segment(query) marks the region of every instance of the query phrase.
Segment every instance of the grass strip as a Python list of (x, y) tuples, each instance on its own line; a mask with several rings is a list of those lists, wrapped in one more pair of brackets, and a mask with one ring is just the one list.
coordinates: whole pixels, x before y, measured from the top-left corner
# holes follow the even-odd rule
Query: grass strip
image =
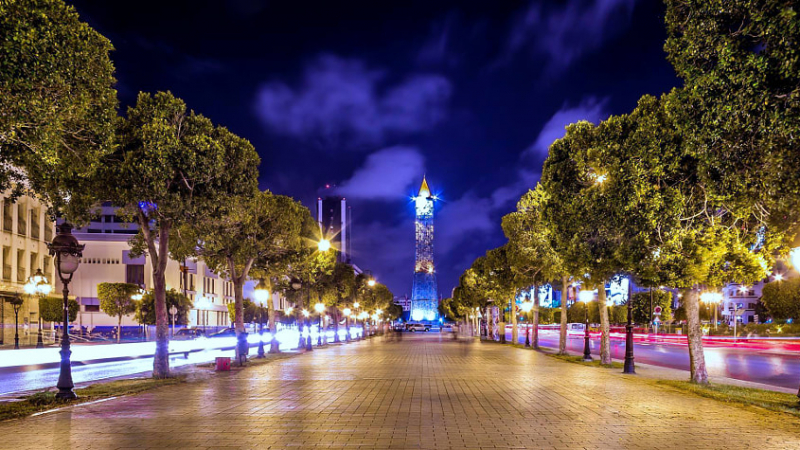
[(608, 368), (622, 369), (624, 366), (624, 364), (619, 362), (613, 362), (609, 365), (605, 365), (601, 364), (599, 359), (594, 359), (591, 361), (583, 361), (583, 356), (565, 355), (561, 355), (550, 353), (544, 353), (548, 356), (564, 361), (588, 366)]
[(186, 381), (185, 375), (165, 379), (137, 378), (98, 383), (74, 390), (79, 397), (74, 400), (60, 400), (55, 397), (56, 391), (44, 391), (22, 397), (15, 401), (0, 403), (0, 420), (6, 420), (28, 416), (35, 413), (52, 409), (111, 397), (134, 394), (164, 386), (182, 383)]
[(800, 403), (797, 396), (793, 394), (722, 384), (698, 384), (687, 381), (669, 380), (658, 380), (657, 384), (665, 385), (700, 396), (724, 402), (750, 406), (755, 406), (774, 411), (791, 414), (796, 417), (800, 417)]

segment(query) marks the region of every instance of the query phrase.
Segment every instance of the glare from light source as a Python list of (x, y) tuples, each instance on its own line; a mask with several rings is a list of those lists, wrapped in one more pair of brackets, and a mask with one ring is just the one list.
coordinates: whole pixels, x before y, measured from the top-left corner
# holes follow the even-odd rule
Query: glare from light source
[(584, 303), (588, 303), (594, 300), (594, 292), (587, 290), (583, 290), (579, 292), (578, 296), (580, 301)]
[(331, 243), (329, 240), (325, 239), (321, 239), (318, 243), (317, 247), (320, 252), (327, 252), (331, 247)]
[(350, 316), (352, 312), (350, 308), (344, 308), (343, 313), (344, 315), (348, 317)]
[(773, 274), (774, 281), (783, 281), (784, 277), (783, 274), (777, 273)]
[(319, 303), (315, 304), (314, 308), (317, 313), (322, 313), (325, 309), (325, 305), (322, 303)]
[(520, 309), (524, 312), (530, 312), (533, 306), (533, 303), (529, 301), (526, 301), (521, 304)]
[(302, 311), (302, 315), (305, 317), (309, 317), (310, 314), (308, 310), (304, 309)]
[(738, 289), (740, 292), (741, 293), (747, 293), (750, 287), (743, 285), (738, 288)]
[(701, 300), (705, 303), (719, 303), (723, 300), (723, 295), (718, 292), (705, 292), (700, 295)]
[(375, 286), (376, 282), (374, 279), (371, 279), (367, 282), (368, 286), (373, 287)]
[(597, 176), (596, 181), (597, 184), (601, 184), (605, 182), (607, 179), (607, 175), (603, 174)]
[(360, 307), (360, 303), (358, 302), (356, 302), (352, 305), (356, 308), (359, 308)]
[(293, 311), (294, 308), (290, 306), (285, 308), (285, 314), (287, 315), (291, 315)]

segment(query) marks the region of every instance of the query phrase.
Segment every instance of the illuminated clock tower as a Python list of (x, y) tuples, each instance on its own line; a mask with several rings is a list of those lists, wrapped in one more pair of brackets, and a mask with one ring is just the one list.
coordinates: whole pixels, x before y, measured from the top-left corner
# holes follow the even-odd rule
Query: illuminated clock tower
[(435, 321), (438, 317), (438, 291), (433, 256), (433, 237), (434, 229), (433, 225), (434, 203), (436, 199), (432, 194), (424, 177), (418, 194), (414, 198), (416, 215), (415, 228), (416, 243), (415, 260), (415, 265), (410, 316), (412, 321)]

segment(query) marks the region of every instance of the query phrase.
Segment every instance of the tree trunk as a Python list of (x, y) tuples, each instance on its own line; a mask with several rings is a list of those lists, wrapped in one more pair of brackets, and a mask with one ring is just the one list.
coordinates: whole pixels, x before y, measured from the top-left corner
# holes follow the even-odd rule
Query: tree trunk
[(494, 340), (493, 327), (493, 322), (492, 317), (490, 313), (491, 311), (490, 306), (486, 306), (485, 313), (486, 330), (486, 334), (487, 340)]
[(244, 324), (243, 297), (243, 277), (233, 276), (232, 279), (234, 285), (235, 305), (235, 321), (234, 325), (237, 339), (236, 352), (236, 361), (239, 366), (243, 366), (246, 361), (246, 358), (248, 347)]
[(517, 298), (513, 297), (510, 302), (511, 306), (510, 309), (512, 328), (512, 344), (515, 345), (519, 343), (518, 334), (517, 312), (516, 309), (516, 299)]
[(611, 365), (612, 361), (610, 349), (610, 332), (608, 308), (606, 304), (607, 299), (605, 289), (605, 283), (603, 282), (598, 287), (598, 296), (600, 312), (601, 330), (600, 355), (600, 361), (602, 365)]
[(122, 315), (119, 315), (118, 318), (117, 337), (117, 343), (120, 343), (121, 333), (121, 329)]
[(538, 287), (534, 286), (533, 318), (532, 329), (531, 345), (533, 349), (539, 349), (539, 338), (538, 334), (539, 318), (539, 311), (540, 301), (539, 296)]
[(699, 315), (699, 302), (697, 290), (691, 289), (684, 290), (683, 295), (684, 306), (687, 314), (687, 335), (690, 359), (690, 381), (695, 383), (704, 384), (708, 384), (708, 376), (704, 357), (704, 353), (702, 339), (703, 335)]
[(268, 313), (269, 331), (271, 336), (269, 353), (280, 353), (280, 344), (276, 337), (277, 332), (277, 328), (276, 313), (272, 296), (271, 283), (270, 285), (270, 293), (267, 307), (268, 309)]
[(562, 290), (560, 310), (561, 310), (560, 334), (559, 339), (559, 348), (558, 355), (568, 355), (567, 346), (567, 328), (568, 320), (567, 313), (568, 293), (569, 289), (568, 284), (568, 276), (562, 276)]
[(170, 376), (169, 359), (169, 353), (168, 324), (166, 302), (166, 289), (165, 274), (163, 270), (158, 270), (153, 273), (153, 281), (155, 305), (156, 325), (156, 350), (154, 358), (153, 378), (166, 378)]

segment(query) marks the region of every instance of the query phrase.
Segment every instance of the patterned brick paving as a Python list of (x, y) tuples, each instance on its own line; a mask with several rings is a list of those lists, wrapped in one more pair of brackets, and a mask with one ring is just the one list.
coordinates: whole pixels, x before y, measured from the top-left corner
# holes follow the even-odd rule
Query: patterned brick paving
[(123, 449), (128, 448), (176, 449), (181, 448), (347, 448), (370, 449), (419, 448), (443, 449), (502, 448), (607, 449), (633, 448), (652, 449), (800, 449), (800, 420), (756, 409), (738, 408), (627, 378), (613, 371), (562, 362), (537, 353), (494, 344), (464, 343), (434, 334), (407, 335), (402, 341), (385, 342), (379, 339), (317, 350), (313, 353), (215, 377), (208, 381), (169, 387), (134, 396), (70, 408), (54, 413), (0, 424), (0, 448), (16, 449), (69, 448)]

